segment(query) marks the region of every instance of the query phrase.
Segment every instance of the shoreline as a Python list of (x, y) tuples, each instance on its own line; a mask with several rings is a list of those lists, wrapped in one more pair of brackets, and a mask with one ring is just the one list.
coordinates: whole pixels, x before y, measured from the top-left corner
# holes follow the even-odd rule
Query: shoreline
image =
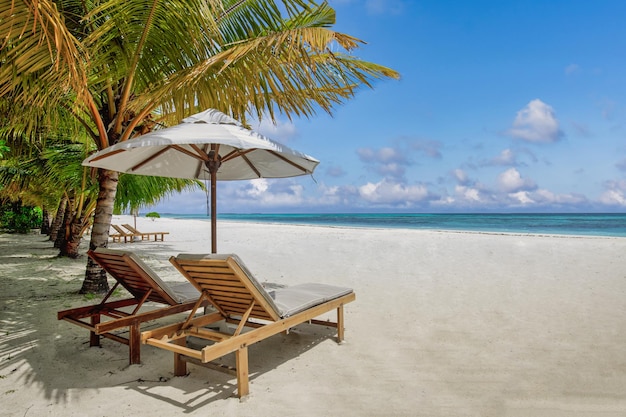
[[(534, 224), (532, 228), (537, 228), (537, 231), (529, 231), (523, 226), (500, 228), (494, 225), (487, 227), (469, 227), (465, 228), (452, 226), (442, 227), (435, 224), (431, 226), (398, 222), (381, 225), (374, 221), (370, 223), (366, 220), (343, 223), (339, 221), (322, 221), (290, 220), (289, 216), (300, 217), (298, 216), (313, 217), (320, 216), (323, 220), (324, 216), (336, 216), (332, 214), (260, 214), (259, 216), (270, 216), (270, 219), (260, 219), (248, 214), (233, 216), (241, 216), (245, 218), (234, 218), (227, 214), (222, 219), (218, 213), (218, 222), (248, 222), (258, 224), (293, 225), (328, 227), (339, 227), (364, 229), (417, 230), (466, 233), (523, 234), (533, 234), (563, 236), (626, 237), (626, 230), (623, 226), (626, 222), (626, 215), (619, 213), (559, 214), (553, 213), (547, 214), (525, 214), (520, 217), (536, 216), (549, 218), (553, 217), (570, 216), (576, 217), (581, 216), (616, 216), (625, 217), (617, 233), (614, 229), (608, 228), (591, 232), (580, 232), (574, 228), (569, 231), (556, 231), (550, 230), (555, 226), (547, 224), (541, 225)], [(165, 214), (163, 218), (179, 220), (189, 220), (210, 221), (210, 218), (203, 215), (187, 215)], [(428, 214), (427, 217), (434, 216), (449, 216), (472, 217), (493, 216), (493, 214)], [(365, 214), (365, 216), (376, 216), (380, 214)], [(409, 214), (409, 217), (422, 215), (420, 214)], [(405, 215), (391, 214), (389, 215), (402, 217)], [(509, 216), (509, 214), (499, 214), (496, 216)], [(356, 219), (362, 214), (357, 212)], [(339, 216), (351, 216), (343, 213)], [(285, 217), (281, 221), (280, 217)]]
[[(273, 226), (286, 226), (337, 229), (360, 230), (397, 231), (410, 231), (432, 233), (471, 234), (479, 234), (499, 236), (501, 235), (537, 237), (572, 238), (587, 238), (626, 239), (626, 236), (599, 235), (593, 234), (565, 234), (534, 232), (517, 232), (495, 231), (464, 230), (448, 229), (397, 227), (360, 226), (342, 225), (331, 225), (300, 223), (296, 223), (244, 220), (232, 220), (234, 219), (222, 220), (218, 219), (217, 224), (218, 231), (221, 224), (236, 223), (241, 223), (262, 226), (266, 225)], [(210, 219), (202, 219), (190, 218), (190, 219), (170, 217), (163, 218), (178, 221), (197, 220), (203, 222), (210, 222)]]
[[(235, 377), (190, 364), (188, 377), (173, 377), (172, 353), (148, 346), (142, 347), (142, 365), (128, 365), (128, 347), (105, 339), (101, 348), (89, 348), (87, 330), (56, 319), (56, 311), (98, 302), (77, 294), (85, 272), (86, 256), (76, 260), (62, 259), (44, 235), (0, 235), (0, 395), (4, 398), (0, 416), (65, 415), (168, 416), (173, 414), (247, 416), (285, 415), (303, 417), (326, 415), (393, 416), (575, 416), (600, 415), (614, 417), (626, 415), (626, 282), (623, 263), (626, 239), (616, 238), (435, 232), (418, 230), (328, 228), (218, 221), (218, 248), (220, 253), (237, 253), (261, 283), (289, 285), (316, 281), (354, 288), (357, 299), (345, 308), (346, 342), (336, 345), (332, 330), (306, 325), (250, 346), (251, 395), (244, 401), (237, 400)], [(133, 251), (165, 281), (185, 281), (167, 260), (180, 252), (209, 253), (209, 222), (194, 220), (137, 218), (137, 228), (142, 231), (169, 231), (163, 242), (108, 243), (110, 248)], [(133, 216), (114, 216), (114, 223), (132, 223)], [(144, 330), (164, 324), (160, 321), (148, 324)], [(86, 253), (87, 237), (81, 243), (81, 253)]]

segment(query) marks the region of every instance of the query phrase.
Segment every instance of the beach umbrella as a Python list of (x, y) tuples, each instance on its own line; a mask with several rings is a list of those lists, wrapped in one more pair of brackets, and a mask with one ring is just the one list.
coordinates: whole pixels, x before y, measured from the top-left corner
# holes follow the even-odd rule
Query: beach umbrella
[(83, 161), (83, 165), (133, 174), (167, 177), (210, 180), (211, 210), (211, 232), (212, 252), (217, 253), (216, 234), (216, 180), (243, 180), (259, 178), (283, 178), (311, 174), (319, 163), (316, 159), (291, 149), (251, 130), (247, 129), (238, 121), (215, 109), (210, 109), (186, 118), (179, 124), (172, 127), (156, 130), (136, 138), (113, 145), (94, 154)]

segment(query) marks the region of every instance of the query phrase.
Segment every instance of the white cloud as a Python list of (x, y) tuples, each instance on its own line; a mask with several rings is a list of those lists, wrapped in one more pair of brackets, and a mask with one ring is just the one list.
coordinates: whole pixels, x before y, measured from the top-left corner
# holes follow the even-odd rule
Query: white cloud
[[(304, 178), (274, 179), (259, 179), (244, 181), (224, 181), (218, 182), (217, 199), (217, 213), (237, 213), (255, 211), (259, 209), (266, 210), (290, 208), (310, 205), (317, 198), (314, 190), (306, 189), (304, 184), (308, 184), (308, 180)], [(195, 191), (172, 195), (153, 207), (146, 208), (146, 210), (167, 213), (176, 213), (180, 214), (193, 213), (202, 214), (207, 212), (207, 196), (205, 191)]]
[(243, 192), (249, 197), (253, 198), (257, 198), (264, 194), (268, 191), (269, 185), (267, 179), (257, 179), (249, 181), (249, 186), (245, 188)]
[(397, 149), (389, 147), (385, 147), (377, 150), (370, 148), (361, 148), (356, 150), (360, 160), (374, 167), (374, 171), (385, 177), (401, 178), (404, 175), (406, 166), (410, 165), (404, 153)]
[(413, 185), (409, 185), (386, 180), (383, 180), (377, 183), (368, 183), (359, 187), (358, 191), (361, 198), (370, 203), (409, 206), (413, 203), (425, 200), (429, 194), (427, 187), (421, 184)]
[(548, 190), (542, 189), (537, 189), (533, 194), (533, 199), (538, 203), (545, 205), (579, 205), (588, 202), (586, 197), (582, 195), (572, 194), (556, 194)]
[(528, 166), (528, 161), (535, 163), (538, 160), (534, 153), (528, 148), (518, 148), (514, 150), (509, 148), (503, 150), (497, 155), (481, 162), (477, 165), (481, 167), (506, 166), (517, 167), (524, 166)]
[[(309, 179), (261, 179), (249, 181), (218, 182), (218, 213), (244, 212), (327, 211), (331, 210), (372, 209), (388, 208), (412, 210), (431, 210), (439, 208), (456, 211), (507, 210), (566, 211), (604, 208), (608, 211), (626, 208), (626, 180), (607, 181), (604, 185), (605, 191), (597, 200), (591, 201), (585, 195), (572, 193), (560, 193), (537, 187), (533, 181), (523, 177), (517, 169), (510, 168), (500, 174), (495, 185), (490, 187), (472, 178), (462, 169), (451, 170), (449, 178), (456, 180), (447, 188), (434, 188), (424, 183), (409, 183), (388, 178), (378, 181), (365, 181), (359, 185), (315, 184)], [(206, 196), (201, 190), (174, 196), (153, 208), (145, 210), (165, 213), (206, 213)]]
[(400, 162), (404, 161), (404, 156), (395, 149), (387, 147), (383, 148), (381, 148), (378, 153), (380, 161), (387, 162), (400, 161)]
[(469, 178), (465, 171), (461, 169), (458, 168), (452, 171), (452, 175), (455, 179), (458, 184), (464, 185), (468, 183), (469, 182)]
[(370, 148), (361, 148), (357, 149), (357, 153), (360, 159), (365, 162), (393, 163), (406, 163), (405, 157), (403, 153), (393, 148), (389, 147), (384, 147), (377, 150)]
[(624, 191), (616, 190), (607, 190), (601, 195), (600, 200), (603, 204), (611, 206), (617, 206), (626, 207), (626, 196)]
[(619, 181), (607, 181), (605, 184), (606, 191), (600, 196), (600, 202), (606, 205), (615, 206), (626, 207), (626, 180)]
[(519, 203), (523, 205), (528, 205), (536, 202), (531, 198), (530, 199), (529, 193), (526, 191), (519, 191), (515, 193), (510, 193), (508, 196)]
[(536, 99), (530, 102), (527, 106), (518, 112), (511, 128), (507, 133), (517, 139), (537, 143), (545, 143), (554, 142), (560, 139), (564, 135), (560, 129), (559, 123), (555, 116), (553, 108), (540, 100)]
[(325, 184), (320, 184), (318, 187), (318, 194), (311, 202), (310, 206), (323, 207), (348, 207), (350, 208), (355, 206), (354, 202), (358, 199), (358, 191), (356, 187), (351, 185), (333, 186), (329, 186)]
[(501, 165), (507, 165), (514, 164), (515, 162), (515, 155), (511, 149), (505, 149), (494, 159), (494, 163), (495, 162)]
[(514, 193), (519, 191), (523, 191), (535, 189), (536, 187), (535, 183), (531, 180), (522, 178), (522, 177), (518, 170), (514, 168), (510, 168), (502, 173), (498, 177), (498, 185), (500, 189), (506, 192), (510, 193)]
[(505, 149), (498, 155), (485, 163), (485, 165), (492, 166), (513, 166), (517, 165), (517, 159), (516, 154), (509, 148)]
[(240, 199), (242, 204), (251, 204), (255, 206), (268, 207), (295, 206), (301, 204), (305, 201), (304, 194), (304, 187), (300, 184), (284, 179), (277, 181), (270, 181), (266, 179), (255, 179), (249, 181), (247, 185), (234, 190), (234, 195)]
[(405, 168), (397, 163), (392, 163), (379, 166), (377, 170), (378, 173), (386, 177), (401, 178), (405, 173)]
[(476, 188), (468, 187), (459, 185), (455, 187), (455, 192), (458, 197), (461, 201), (470, 202), (474, 203), (483, 201), (480, 190)]
[(298, 132), (296, 127), (291, 121), (277, 120), (274, 124), (269, 117), (265, 117), (257, 126), (254, 130), (271, 139), (284, 144), (290, 142), (298, 136)]

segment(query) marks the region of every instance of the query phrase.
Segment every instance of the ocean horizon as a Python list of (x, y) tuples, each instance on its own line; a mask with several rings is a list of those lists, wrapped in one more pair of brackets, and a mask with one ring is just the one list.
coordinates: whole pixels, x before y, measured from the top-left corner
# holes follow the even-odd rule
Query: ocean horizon
[[(219, 220), (268, 223), (296, 224), (334, 227), (361, 227), (365, 228), (414, 229), (503, 233), (547, 234), (620, 237), (626, 237), (626, 213), (497, 213), (472, 213), (468, 214), (448, 213), (425, 214), (421, 213), (323, 213), (291, 214), (277, 213), (273, 214), (251, 213), (246, 214), (224, 213), (217, 216)], [(187, 214), (159, 213), (163, 217), (171, 218), (209, 220), (207, 214)]]

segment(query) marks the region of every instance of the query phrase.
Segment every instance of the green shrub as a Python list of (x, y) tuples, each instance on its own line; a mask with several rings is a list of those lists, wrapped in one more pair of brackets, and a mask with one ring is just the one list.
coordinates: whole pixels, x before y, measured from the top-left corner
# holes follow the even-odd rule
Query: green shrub
[(150, 212), (146, 214), (146, 217), (149, 218), (160, 218), (160, 217), (159, 213), (155, 212)]
[(25, 207), (21, 206), (17, 207), (4, 206), (0, 215), (0, 226), (10, 232), (27, 233), (32, 229), (40, 228), (42, 221), (42, 210), (38, 207)]

